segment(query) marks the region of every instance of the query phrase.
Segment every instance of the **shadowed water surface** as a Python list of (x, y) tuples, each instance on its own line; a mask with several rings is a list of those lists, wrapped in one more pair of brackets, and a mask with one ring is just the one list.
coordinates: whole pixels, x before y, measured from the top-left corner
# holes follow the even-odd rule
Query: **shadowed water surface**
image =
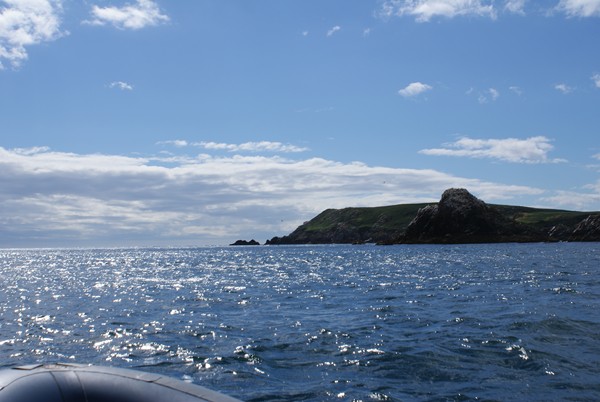
[(197, 383), (248, 401), (453, 400), (600, 400), (600, 243), (572, 244), (518, 244), (438, 246), (291, 246), (165, 249), (42, 250), (0, 250), (0, 366), (61, 361), (110, 365), (156, 372)]

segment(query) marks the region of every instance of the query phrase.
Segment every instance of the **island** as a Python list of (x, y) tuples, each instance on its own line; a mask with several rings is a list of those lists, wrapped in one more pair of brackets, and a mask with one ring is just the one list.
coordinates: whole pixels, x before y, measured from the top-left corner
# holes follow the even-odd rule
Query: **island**
[(266, 241), (265, 245), (300, 244), (362, 244), (366, 243), (387, 244), (453, 244), (476, 243), (526, 242), (591, 241), (600, 241), (600, 212), (586, 212), (504, 205), (488, 204), (472, 195), (468, 190), (459, 188), (452, 188), (445, 191), (438, 203), (405, 204), (377, 207), (327, 209), (289, 234), (281, 237), (275, 237)]
[(247, 245), (254, 246), (259, 245), (261, 244), (257, 241), (253, 239), (249, 241), (245, 240), (238, 240), (231, 244), (229, 245), (232, 246), (249, 246)]

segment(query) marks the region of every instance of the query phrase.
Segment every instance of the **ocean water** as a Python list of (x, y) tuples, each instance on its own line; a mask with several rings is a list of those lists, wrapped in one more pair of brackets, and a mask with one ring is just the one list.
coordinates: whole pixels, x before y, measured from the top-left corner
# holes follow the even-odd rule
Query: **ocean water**
[(164, 249), (0, 250), (0, 368), (43, 362), (73, 362), (115, 366), (161, 373), (208, 387), (248, 401), (337, 401), (600, 400), (600, 243), (560, 244), (546, 244), (354, 246), (278, 246)]

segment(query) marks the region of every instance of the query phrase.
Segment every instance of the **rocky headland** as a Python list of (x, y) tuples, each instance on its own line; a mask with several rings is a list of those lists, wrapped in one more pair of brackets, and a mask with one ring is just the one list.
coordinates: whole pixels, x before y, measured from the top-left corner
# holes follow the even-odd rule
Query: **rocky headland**
[(229, 245), (231, 246), (252, 246), (259, 245), (261, 244), (257, 241), (253, 239), (249, 241), (247, 240), (237, 240), (233, 243)]
[(326, 210), (288, 235), (267, 240), (266, 244), (272, 245), (283, 244), (356, 244), (367, 243), (390, 244), (422, 244), (526, 242), (579, 241), (600, 241), (600, 212), (582, 212), (488, 204), (474, 196), (465, 189), (448, 189), (443, 193), (439, 202), (430, 204), (404, 204), (384, 207), (332, 209)]
[(536, 236), (527, 226), (505, 216), (496, 208), (490, 206), (464, 189), (449, 189), (444, 192), (439, 203), (426, 206), (418, 210), (417, 214), (408, 226), (404, 234), (397, 239), (402, 243), (485, 243), (523, 241), (533, 241)]

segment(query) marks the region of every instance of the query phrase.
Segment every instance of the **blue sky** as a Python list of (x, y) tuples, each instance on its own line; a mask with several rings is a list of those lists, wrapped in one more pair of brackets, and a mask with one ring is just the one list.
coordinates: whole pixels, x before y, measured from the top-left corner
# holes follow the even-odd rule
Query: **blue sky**
[(497, 1), (475, 0), (125, 0), (0, 0), (0, 247), (192, 245), (227, 244), (239, 238), (263, 240), (286, 234), (324, 209), (436, 201), (446, 187), (464, 187), (487, 202), (595, 211), (600, 209), (600, 0)]

